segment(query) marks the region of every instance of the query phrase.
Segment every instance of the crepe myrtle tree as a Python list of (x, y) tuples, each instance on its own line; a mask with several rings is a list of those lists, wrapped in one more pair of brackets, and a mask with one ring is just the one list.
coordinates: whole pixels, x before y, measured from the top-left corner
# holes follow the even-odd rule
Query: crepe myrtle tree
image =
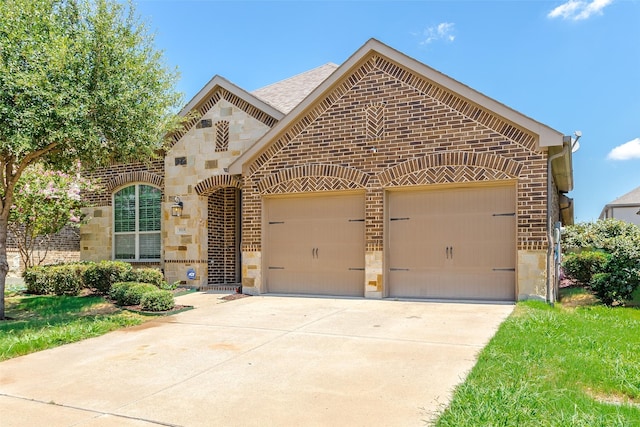
[(88, 206), (87, 200), (81, 197), (81, 192), (93, 190), (89, 180), (81, 176), (80, 164), (74, 174), (69, 174), (59, 171), (48, 171), (40, 164), (35, 164), (25, 169), (14, 190), (14, 202), (10, 209), (8, 226), (14, 243), (17, 247), (22, 259), (25, 270), (30, 267), (41, 264), (45, 259), (49, 250), (53, 237), (66, 226), (79, 226), (83, 218), (82, 208)]
[(7, 272), (7, 236), (9, 219), (15, 196), (16, 185), (28, 166), (38, 163), (51, 170), (69, 171), (80, 161), (85, 168), (95, 168), (115, 162), (129, 162), (152, 158), (162, 147), (165, 136), (181, 125), (175, 113), (181, 102), (181, 96), (174, 90), (178, 72), (166, 66), (161, 53), (154, 48), (154, 36), (135, 14), (133, 5), (111, 0), (0, 0), (0, 320), (5, 318), (4, 292)]

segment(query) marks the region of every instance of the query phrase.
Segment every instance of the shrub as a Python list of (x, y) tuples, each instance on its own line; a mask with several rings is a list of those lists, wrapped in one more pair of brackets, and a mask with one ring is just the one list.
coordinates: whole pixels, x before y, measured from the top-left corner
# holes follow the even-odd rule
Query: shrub
[(22, 274), (27, 288), (27, 293), (41, 295), (55, 294), (58, 295), (77, 295), (84, 286), (82, 279), (82, 272), (85, 267), (83, 263), (36, 266), (30, 267)]
[(118, 282), (113, 284), (109, 293), (109, 297), (113, 300), (119, 305), (124, 305), (123, 303), (125, 299), (125, 294), (128, 290), (132, 282)]
[[(622, 302), (631, 298), (633, 293), (640, 285), (640, 229), (636, 225), (613, 219), (608, 219), (589, 223), (581, 223), (567, 228), (563, 236), (563, 247), (566, 251), (577, 250), (583, 250), (585, 254), (597, 251), (606, 253), (606, 259), (603, 264), (597, 255), (582, 255), (581, 260), (569, 255), (566, 264), (569, 270), (574, 267), (572, 278), (584, 282), (590, 274), (589, 286), (604, 304), (611, 305), (616, 302)], [(581, 275), (580, 280), (575, 276)], [(577, 271), (582, 267), (584, 271)]]
[(44, 295), (53, 293), (54, 290), (47, 273), (47, 268), (43, 266), (33, 266), (24, 271), (23, 276), (27, 289), (27, 294)]
[(160, 288), (166, 283), (163, 275), (161, 271), (155, 268), (140, 268), (138, 269), (132, 269), (128, 275), (127, 280), (131, 282), (136, 282), (153, 284), (158, 288)]
[(563, 261), (563, 269), (567, 277), (574, 282), (585, 286), (589, 286), (593, 275), (604, 271), (605, 266), (610, 257), (610, 255), (602, 251), (592, 251), (588, 250), (583, 252), (566, 254)]
[(165, 281), (160, 287), (160, 289), (165, 290), (173, 290), (177, 289), (180, 284), (180, 281), (176, 281), (172, 283), (169, 283)]
[(142, 296), (146, 293), (158, 290), (155, 286), (150, 284), (133, 282), (129, 282), (129, 286), (124, 293), (121, 305), (127, 306), (132, 305), (136, 305), (140, 304)]
[(119, 261), (102, 261), (88, 266), (83, 275), (85, 286), (103, 295), (108, 295), (113, 283), (127, 281), (132, 269), (131, 265), (127, 263)]
[(156, 290), (150, 291), (146, 293), (142, 296), (140, 304), (142, 309), (146, 311), (152, 311), (156, 312), (161, 311), (165, 311), (169, 310), (173, 308), (175, 304), (173, 295), (170, 291), (157, 289)]
[(57, 295), (70, 295), (74, 296), (78, 294), (83, 287), (83, 283), (80, 271), (75, 264), (69, 264), (65, 265), (54, 266), (48, 269), (47, 270), (47, 274), (54, 293)]

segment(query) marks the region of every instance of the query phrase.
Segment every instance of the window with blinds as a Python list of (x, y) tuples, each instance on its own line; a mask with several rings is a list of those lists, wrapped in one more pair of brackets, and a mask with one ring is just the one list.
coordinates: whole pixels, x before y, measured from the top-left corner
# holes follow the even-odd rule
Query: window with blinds
[(131, 260), (135, 261), (156, 260), (160, 259), (161, 255), (161, 189), (147, 185), (138, 184), (123, 188), (114, 194), (114, 258), (118, 260)]

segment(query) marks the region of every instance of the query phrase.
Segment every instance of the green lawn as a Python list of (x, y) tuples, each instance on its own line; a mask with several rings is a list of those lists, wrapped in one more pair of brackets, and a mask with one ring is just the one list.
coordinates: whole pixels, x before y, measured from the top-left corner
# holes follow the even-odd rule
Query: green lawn
[(22, 296), (14, 292), (8, 292), (6, 302), (6, 314), (11, 320), (0, 321), (0, 361), (26, 354), (104, 334), (113, 330), (142, 323), (150, 318), (137, 314), (120, 310), (100, 296), (75, 297), (69, 296)]
[(600, 305), (589, 295), (580, 290), (569, 290), (561, 303), (552, 308), (543, 302), (519, 302), (513, 314), (506, 320), (488, 346), (480, 353), (478, 362), (466, 379), (455, 391), (452, 402), (436, 421), (436, 426), (626, 426), (640, 426), (640, 308), (610, 308)]

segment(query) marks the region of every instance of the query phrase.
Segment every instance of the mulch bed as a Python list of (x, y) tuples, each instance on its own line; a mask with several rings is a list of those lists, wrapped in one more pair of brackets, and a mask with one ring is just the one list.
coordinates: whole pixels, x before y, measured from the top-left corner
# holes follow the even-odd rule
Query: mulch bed
[(240, 299), (247, 297), (250, 297), (250, 295), (248, 295), (240, 293), (236, 293), (234, 294), (226, 295), (226, 296), (219, 298), (226, 301), (230, 301)]

